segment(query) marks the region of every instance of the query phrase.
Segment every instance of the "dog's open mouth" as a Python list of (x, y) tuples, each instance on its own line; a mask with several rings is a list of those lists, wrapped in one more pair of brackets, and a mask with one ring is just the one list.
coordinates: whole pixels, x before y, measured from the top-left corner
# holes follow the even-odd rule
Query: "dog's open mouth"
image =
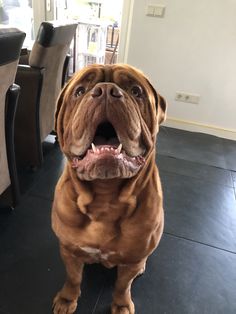
[(98, 178), (102, 179), (119, 177), (126, 178), (130, 177), (136, 174), (140, 168), (144, 165), (145, 159), (142, 155), (134, 156), (129, 156), (125, 150), (117, 135), (116, 131), (110, 122), (106, 121), (107, 122), (100, 123), (97, 128), (92, 142), (90, 146), (83, 155), (74, 157), (72, 160), (72, 167), (76, 169), (78, 175), (81, 179), (88, 180), (92, 180)]
[(110, 122), (104, 122), (99, 124), (96, 130), (95, 136), (94, 137), (93, 144), (97, 146), (98, 145), (115, 145), (115, 146), (119, 145), (119, 140), (116, 132), (114, 128)]

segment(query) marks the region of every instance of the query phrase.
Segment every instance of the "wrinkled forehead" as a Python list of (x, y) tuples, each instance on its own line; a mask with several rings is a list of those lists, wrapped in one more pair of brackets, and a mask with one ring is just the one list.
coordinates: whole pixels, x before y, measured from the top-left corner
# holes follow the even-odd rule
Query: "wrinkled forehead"
[(110, 82), (114, 83), (118, 85), (132, 85), (136, 84), (140, 85), (144, 87), (144, 89), (149, 89), (149, 85), (145, 76), (142, 72), (130, 66), (126, 65), (92, 65), (82, 70), (76, 75), (74, 76), (73, 85), (76, 85), (86, 83), (88, 84), (91, 83), (95, 84), (99, 82)]
[(139, 70), (129, 65), (124, 64), (102, 65), (98, 65), (89, 66), (81, 70), (76, 74), (73, 77), (69, 82), (67, 86), (64, 100), (66, 101), (74, 93), (75, 89), (81, 85), (85, 86), (87, 91), (91, 90), (97, 83), (105, 82), (109, 82), (117, 84), (125, 93), (130, 91), (133, 86), (137, 85), (141, 86), (143, 91), (144, 97), (143, 101), (147, 101), (152, 106), (154, 115), (157, 109), (157, 96), (156, 92), (145, 75)]

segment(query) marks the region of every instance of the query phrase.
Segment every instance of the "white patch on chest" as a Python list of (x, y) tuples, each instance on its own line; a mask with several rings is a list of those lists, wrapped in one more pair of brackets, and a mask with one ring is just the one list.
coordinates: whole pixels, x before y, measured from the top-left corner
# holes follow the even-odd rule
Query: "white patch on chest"
[(107, 260), (110, 255), (115, 254), (115, 252), (111, 251), (112, 252), (102, 253), (103, 252), (99, 249), (90, 247), (81, 247), (79, 248), (88, 254), (93, 258), (98, 259)]

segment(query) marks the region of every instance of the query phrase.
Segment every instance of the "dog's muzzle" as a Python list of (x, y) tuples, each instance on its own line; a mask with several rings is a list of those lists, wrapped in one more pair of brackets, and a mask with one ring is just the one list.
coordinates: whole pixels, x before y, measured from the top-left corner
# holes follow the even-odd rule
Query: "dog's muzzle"
[[(131, 100), (120, 87), (113, 83), (106, 83), (102, 82), (96, 84), (90, 92), (90, 96), (87, 96), (86, 106), (88, 107), (88, 114), (91, 114), (91, 124), (85, 127), (83, 134), (85, 140), (78, 139), (77, 145), (72, 145), (71, 150), (73, 156), (72, 161), (72, 166), (77, 172), (79, 178), (85, 180), (121, 178), (129, 178), (135, 175), (144, 164), (145, 160), (143, 155), (145, 151), (144, 147), (141, 147), (139, 139), (141, 132), (140, 123), (135, 122), (134, 115), (137, 121), (139, 121), (138, 116), (135, 116), (129, 106)], [(93, 112), (89, 111), (90, 105), (95, 108)], [(78, 125), (77, 129), (81, 126)], [(83, 147), (80, 149), (77, 147)]]

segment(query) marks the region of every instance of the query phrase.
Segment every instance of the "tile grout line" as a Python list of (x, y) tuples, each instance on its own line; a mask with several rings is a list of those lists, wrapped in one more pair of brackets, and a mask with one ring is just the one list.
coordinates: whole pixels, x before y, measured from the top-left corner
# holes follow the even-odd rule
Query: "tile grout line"
[[(52, 203), (53, 202), (53, 198), (48, 197), (40, 195), (36, 193), (32, 193), (31, 191), (26, 192), (28, 193), (23, 194), (22, 198), (26, 199), (27, 198), (31, 197), (44, 200), (44, 201), (48, 201)], [(23, 202), (21, 202), (18, 206), (23, 204)]]
[(42, 199), (48, 201), (53, 202), (54, 198), (46, 197), (48, 196), (43, 196), (33, 192), (32, 194), (32, 192), (28, 195), (30, 196)]
[(236, 252), (225, 249), (212, 245), (207, 244), (199, 241), (194, 240), (181, 236), (175, 235), (171, 233), (167, 232), (164, 232), (164, 234), (171, 236), (175, 238), (181, 239), (194, 243), (201, 244), (201, 245), (216, 249), (222, 251), (236, 255)]
[(95, 303), (94, 307), (91, 314), (95, 314), (95, 312), (100, 300), (104, 290), (104, 284), (103, 284), (97, 299)]
[[(216, 169), (224, 171), (229, 173), (231, 180), (232, 184), (231, 185), (222, 183), (216, 183), (218, 185), (234, 188), (234, 181), (232, 175), (232, 171), (234, 171), (234, 170), (226, 168), (219, 167), (219, 166), (207, 164), (201, 162), (188, 160), (188, 159), (179, 158), (168, 154), (164, 154), (158, 153), (156, 155), (157, 159), (156, 162), (159, 172), (163, 171), (171, 174), (194, 178), (199, 180), (202, 178), (195, 176), (189, 175), (182, 173), (181, 173), (174, 171), (162, 170), (158, 163), (158, 156), (166, 157), (174, 160), (177, 161), (179, 160), (185, 162), (192, 163), (205, 167), (205, 166), (207, 167)], [(207, 182), (214, 183), (212, 180), (207, 180)]]
[[(163, 170), (158, 167), (160, 175), (161, 178), (161, 172), (171, 175), (178, 176), (176, 175), (188, 178), (191, 178), (197, 180), (202, 180), (202, 178), (195, 176), (184, 174), (172, 171), (164, 170)], [(206, 180), (206, 182), (212, 184), (225, 187), (233, 189), (235, 187), (232, 185), (225, 184), (221, 183), (217, 183), (212, 180), (208, 180), (210, 179)]]
[(202, 166), (206, 166), (218, 169), (227, 171), (231, 172), (232, 171), (236, 171), (232, 169), (225, 168), (218, 166), (210, 164), (202, 163), (204, 162), (195, 161), (191, 160), (178, 157), (176, 157), (167, 153), (166, 154), (164, 153), (159, 153), (157, 148), (156, 154), (158, 157), (158, 155), (177, 160), (185, 161), (190, 163), (194, 163)]
[(236, 187), (232, 188), (234, 189), (235, 201), (236, 199)]
[(236, 184), (234, 178), (232, 174), (232, 171), (230, 171), (230, 175), (232, 180), (234, 193), (235, 199), (236, 201)]

